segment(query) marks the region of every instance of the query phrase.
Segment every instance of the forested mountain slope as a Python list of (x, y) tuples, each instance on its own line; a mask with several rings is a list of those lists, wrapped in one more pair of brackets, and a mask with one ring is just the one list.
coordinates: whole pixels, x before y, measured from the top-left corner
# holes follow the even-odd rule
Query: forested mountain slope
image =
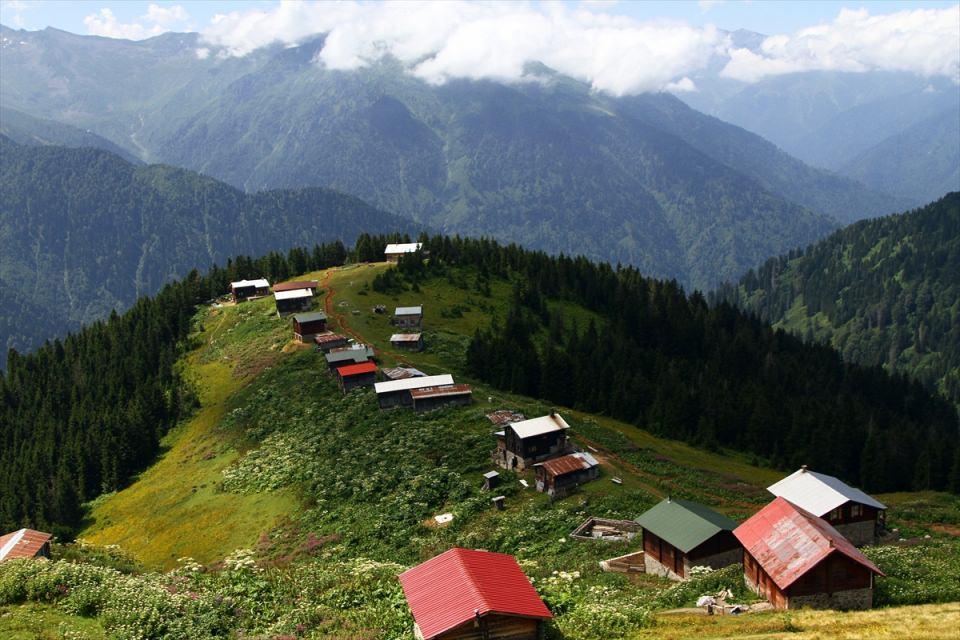
[(780, 327), (810, 339), (829, 342), (849, 361), (908, 374), (937, 389), (960, 407), (960, 218), (960, 193), (954, 192), (925, 207), (907, 213), (856, 223), (801, 251), (772, 259), (756, 270), (750, 271), (735, 287), (723, 286), (718, 294)]
[(296, 47), (267, 47), (240, 58), (195, 54), (204, 45), (196, 34), (167, 34), (139, 42), (86, 37), (49, 29), (39, 32), (19, 32), (3, 57), (0, 96), (4, 105), (91, 129), (145, 158), (194, 169), (248, 190), (325, 185), (357, 196), (373, 204), (449, 232), (487, 235), (553, 251), (633, 264), (647, 273), (703, 288), (734, 277), (766, 257), (819, 238), (834, 226), (820, 213), (844, 220), (893, 212), (907, 205), (852, 181), (805, 166), (751, 133), (697, 113), (668, 95), (626, 99), (611, 98), (537, 64), (528, 65), (528, 82), (509, 84), (458, 80), (437, 87), (410, 76), (398, 63), (387, 60), (353, 71), (328, 70), (315, 61), (325, 39), (308, 39)]
[(349, 196), (319, 188), (272, 191), (250, 194), (192, 172), (161, 165), (137, 166), (103, 150), (46, 146), (22, 146), (0, 137), (0, 284), (14, 296), (7, 298), (3, 313), (6, 329), (0, 337), (0, 367), (10, 347), (25, 351), (68, 330), (107, 317), (113, 309), (126, 309), (137, 297), (155, 293), (165, 283), (194, 269), (225, 262), (232, 255), (264, 252), (340, 238), (351, 243), (361, 230), (413, 231), (414, 225)]
[(131, 163), (139, 164), (139, 160), (126, 149), (92, 132), (51, 120), (37, 118), (16, 110), (0, 107), (0, 134), (19, 144), (28, 145), (52, 145), (70, 147), (86, 147), (102, 149), (120, 156)]

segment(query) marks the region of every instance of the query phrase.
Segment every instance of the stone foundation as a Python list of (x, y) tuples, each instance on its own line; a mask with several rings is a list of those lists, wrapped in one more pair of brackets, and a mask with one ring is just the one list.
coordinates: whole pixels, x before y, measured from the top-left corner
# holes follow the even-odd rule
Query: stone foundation
[(654, 558), (647, 554), (644, 554), (644, 565), (645, 573), (668, 578), (672, 580), (680, 581), (684, 579)]
[(868, 545), (876, 544), (876, 523), (872, 520), (834, 525), (835, 529), (857, 547)]
[(806, 607), (817, 609), (864, 610), (872, 608), (872, 588), (862, 588), (835, 592), (831, 594), (823, 593), (800, 596), (787, 597), (787, 608), (791, 610)]
[(695, 566), (706, 566), (715, 569), (720, 569), (734, 564), (738, 564), (742, 561), (743, 551), (739, 546), (738, 548), (693, 560), (686, 558), (684, 560), (684, 573), (689, 576), (691, 568)]

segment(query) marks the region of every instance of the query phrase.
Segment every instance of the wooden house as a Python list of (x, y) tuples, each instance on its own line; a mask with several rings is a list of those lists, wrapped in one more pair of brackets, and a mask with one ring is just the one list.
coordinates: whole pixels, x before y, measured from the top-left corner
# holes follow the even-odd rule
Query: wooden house
[(410, 394), (414, 411), (421, 412), (441, 408), (448, 405), (465, 406), (472, 403), (472, 390), (469, 384), (449, 384), (411, 389)]
[(414, 636), (420, 640), (541, 640), (545, 632), (544, 624), (552, 615), (513, 556), (494, 552), (453, 548), (401, 574), (399, 578), (414, 620)]
[(385, 409), (400, 406), (410, 406), (414, 403), (410, 392), (415, 389), (455, 384), (453, 378), (450, 374), (406, 378), (375, 383), (375, 390), (380, 408)]
[(315, 340), (318, 334), (326, 333), (327, 315), (321, 311), (307, 313), (301, 313), (293, 315), (293, 331), (295, 340), (302, 343), (307, 343)]
[(331, 371), (335, 370), (337, 367), (349, 364), (358, 364), (375, 358), (374, 349), (368, 345), (362, 344), (354, 344), (349, 346), (332, 349), (325, 354), (325, 359)]
[(390, 338), (390, 342), (393, 347), (404, 350), (418, 352), (423, 350), (423, 339), (421, 333), (410, 333), (408, 334), (393, 334)]
[(827, 609), (869, 609), (872, 605), (874, 577), (884, 573), (827, 521), (778, 496), (769, 504), (733, 531), (743, 547), (744, 578), (754, 591), (782, 610), (805, 607)]
[(497, 449), (494, 455), (496, 463), (506, 469), (520, 471), (537, 463), (569, 453), (570, 447), (566, 432), (569, 426), (559, 414), (552, 413), (546, 416), (507, 424), (503, 431), (497, 432)]
[(313, 339), (317, 350), (326, 353), (334, 349), (344, 347), (348, 345), (349, 341), (347, 337), (340, 334), (329, 332), (316, 334)]
[(314, 296), (319, 288), (319, 283), (315, 280), (308, 280), (306, 281), (290, 281), (273, 285), (272, 289), (274, 293), (286, 291), (305, 289), (309, 289)]
[(412, 306), (408, 307), (396, 307), (393, 317), (391, 321), (394, 326), (408, 328), (420, 328), (422, 324), (423, 310), (423, 306)]
[(561, 498), (566, 496), (578, 485), (597, 478), (599, 474), (599, 463), (591, 454), (583, 452), (577, 452), (548, 460), (534, 465), (537, 491), (546, 493), (552, 498)]
[(886, 506), (864, 492), (848, 485), (835, 477), (811, 471), (804, 467), (767, 488), (774, 496), (781, 497), (809, 512), (824, 519), (857, 547), (875, 543), (884, 526)]
[(274, 294), (277, 313), (281, 316), (308, 310), (312, 306), (313, 300), (313, 293), (311, 289), (296, 289), (276, 292)]
[(356, 388), (372, 386), (376, 381), (377, 366), (371, 360), (357, 364), (350, 364), (338, 367), (336, 370), (337, 379), (342, 391), (346, 393)]
[(415, 243), (392, 243), (387, 245), (384, 251), (385, 261), (395, 263), (399, 261), (400, 257), (406, 254), (415, 253), (422, 250), (422, 243), (417, 242)]
[(739, 563), (742, 557), (742, 547), (733, 533), (737, 523), (705, 506), (691, 501), (674, 499), (668, 497), (640, 516), (636, 521), (642, 528), (645, 572), (677, 580), (683, 580), (690, 577), (690, 570), (696, 566), (704, 566), (716, 569)]
[(13, 559), (24, 558), (50, 557), (50, 542), (52, 538), (52, 534), (24, 528), (19, 530), (0, 536), (0, 562)]
[(234, 302), (238, 303), (246, 300), (265, 296), (269, 294), (270, 290), (270, 285), (267, 279), (262, 279), (236, 281), (231, 283), (231, 292)]

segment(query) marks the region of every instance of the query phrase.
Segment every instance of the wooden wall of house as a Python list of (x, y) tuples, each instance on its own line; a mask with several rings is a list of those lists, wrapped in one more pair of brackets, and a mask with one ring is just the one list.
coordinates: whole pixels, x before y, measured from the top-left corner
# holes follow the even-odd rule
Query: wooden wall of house
[[(823, 519), (833, 525), (870, 521), (878, 521), (881, 511), (871, 506), (847, 502), (832, 512), (823, 515)], [(853, 514), (857, 507), (859, 507), (859, 515)]]
[(811, 570), (791, 585), (786, 592), (787, 596), (809, 595), (817, 593), (830, 593), (847, 590), (868, 588), (872, 586), (872, 574), (867, 568), (845, 556), (835, 552), (822, 561)]
[(542, 622), (538, 620), (514, 616), (498, 615), (488, 615), (480, 618), (479, 624), (474, 620), (437, 637), (437, 640), (540, 640), (542, 633)]
[(511, 451), (523, 458), (531, 458), (549, 453), (550, 450), (558, 445), (565, 437), (564, 431), (555, 431), (523, 439), (519, 438), (509, 425), (505, 430), (506, 446), (508, 451)]
[(412, 399), (414, 410), (419, 412), (437, 409), (447, 405), (465, 406), (471, 404), (472, 400), (472, 395), (468, 394), (448, 396), (440, 396), (428, 398)]
[(740, 543), (731, 531), (721, 531), (716, 534), (693, 549), (687, 554), (692, 563), (695, 565), (697, 559), (711, 556), (738, 548), (742, 545)]
[(684, 553), (669, 543), (644, 528), (643, 535), (643, 543), (644, 553), (656, 560), (665, 567), (679, 576), (684, 577)]
[(784, 593), (774, 582), (754, 558), (746, 550), (744, 553), (744, 575), (749, 584), (753, 585), (758, 594), (766, 599), (777, 608), (783, 609), (787, 608), (787, 597)]

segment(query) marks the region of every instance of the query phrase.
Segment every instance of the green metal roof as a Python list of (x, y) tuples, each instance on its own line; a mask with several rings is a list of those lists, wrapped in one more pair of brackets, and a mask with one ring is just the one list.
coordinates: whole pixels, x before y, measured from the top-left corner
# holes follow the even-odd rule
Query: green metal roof
[(302, 313), (296, 314), (292, 317), (299, 323), (304, 323), (327, 319), (326, 313), (322, 311), (317, 311), (316, 312)]
[(690, 501), (668, 498), (659, 503), (635, 520), (642, 527), (685, 553), (689, 552), (721, 531), (731, 531), (739, 525), (729, 518), (703, 505)]

